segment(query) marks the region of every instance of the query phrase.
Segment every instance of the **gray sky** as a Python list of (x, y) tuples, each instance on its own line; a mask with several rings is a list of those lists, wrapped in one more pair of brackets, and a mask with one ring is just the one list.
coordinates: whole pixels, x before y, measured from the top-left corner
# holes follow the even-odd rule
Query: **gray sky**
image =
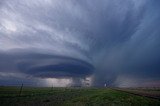
[(79, 0), (81, 1), (73, 0), (0, 0), (0, 85), (17, 85), (22, 82), (29, 85), (46, 86), (50, 86), (50, 84), (54, 84), (56, 86), (66, 86), (76, 84), (84, 85), (86, 79), (92, 86), (103, 86), (106, 81), (109, 86), (127, 87), (144, 86), (160, 86), (160, 6), (160, 2), (157, 0)]

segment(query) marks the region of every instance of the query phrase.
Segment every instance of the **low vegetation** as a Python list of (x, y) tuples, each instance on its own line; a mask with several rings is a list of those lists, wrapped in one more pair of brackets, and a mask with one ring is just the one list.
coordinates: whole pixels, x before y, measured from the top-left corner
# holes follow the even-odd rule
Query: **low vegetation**
[(3, 106), (160, 106), (160, 102), (158, 99), (154, 99), (136, 95), (121, 91), (119, 91), (109, 88), (62, 88), (41, 88), (25, 87), (22, 89), (22, 93), (20, 95), (20, 87), (0, 87), (0, 105)]

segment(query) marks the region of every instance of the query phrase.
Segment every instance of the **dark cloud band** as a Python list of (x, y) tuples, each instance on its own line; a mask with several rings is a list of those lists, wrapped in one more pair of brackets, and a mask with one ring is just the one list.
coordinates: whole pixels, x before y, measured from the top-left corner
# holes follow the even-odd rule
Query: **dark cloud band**
[[(146, 79), (154, 80), (155, 79), (160, 80), (160, 38), (160, 20), (159, 22), (160, 16), (159, 12), (160, 10), (160, 1), (148, 0), (83, 0), (79, 1), (73, 0), (19, 0), (0, 0), (0, 76), (7, 76), (6, 73), (19, 73), (19, 76), (26, 74), (34, 77), (45, 78), (56, 78), (73, 77), (78, 79), (86, 77), (90, 75), (94, 75), (94, 85), (100, 84), (102, 86), (107, 81), (112, 85), (119, 86), (126, 82), (125, 78), (132, 80), (139, 81), (140, 77), (143, 81)], [(125, 85), (130, 85), (128, 81)], [(16, 79), (14, 74), (14, 78)]]
[[(82, 60), (69, 57), (63, 56), (51, 55), (36, 53), (20, 53), (16, 52), (16, 54), (1, 54), (2, 59), (7, 59), (8, 62), (10, 59), (10, 64), (15, 64), (14, 70), (18, 72), (24, 73), (35, 77), (48, 78), (57, 78), (74, 77), (84, 77), (88, 76), (92, 74), (94, 70), (94, 68), (91, 64), (86, 62)], [(2, 60), (0, 67), (2, 67), (3, 63), (5, 64), (4, 60), (3, 62)], [(8, 68), (7, 70), (13, 70), (13, 67), (10, 68), (12, 69)]]

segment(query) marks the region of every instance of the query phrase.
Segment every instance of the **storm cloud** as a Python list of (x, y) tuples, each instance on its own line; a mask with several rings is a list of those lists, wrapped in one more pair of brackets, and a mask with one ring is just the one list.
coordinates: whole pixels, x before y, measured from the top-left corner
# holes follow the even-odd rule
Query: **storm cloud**
[(76, 1), (76, 0), (20, 0), (1, 0), (0, 3), (0, 79), (0, 83), (3, 84), (8, 82), (12, 83), (13, 78), (15, 81), (19, 80), (31, 83), (31, 85), (36, 82), (42, 83), (42, 80), (50, 78), (57, 79), (72, 79), (70, 83), (80, 83), (89, 78), (89, 80), (93, 86), (103, 86), (105, 82), (109, 86), (129, 87), (130, 86), (152, 86), (153, 81), (155, 86), (159, 86), (160, 78), (160, 24), (159, 1), (143, 0), (87, 0)]

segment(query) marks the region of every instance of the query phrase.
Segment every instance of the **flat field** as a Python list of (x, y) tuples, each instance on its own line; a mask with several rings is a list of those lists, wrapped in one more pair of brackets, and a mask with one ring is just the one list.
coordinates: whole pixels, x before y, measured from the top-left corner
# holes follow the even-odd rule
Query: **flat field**
[[(98, 88), (53, 88), (27, 87), (23, 87), (21, 94), (20, 93), (20, 87), (6, 87), (2, 86), (1, 88), (0, 86), (0, 106), (160, 106), (160, 101), (158, 98), (146, 97), (140, 93), (145, 94), (143, 93), (148, 92), (150, 93), (148, 94), (153, 94), (150, 92), (159, 93), (160, 93), (160, 89), (150, 89), (146, 90), (140, 89), (136, 89), (135, 92), (131, 89), (126, 89)], [(141, 94), (139, 95), (133, 94), (136, 92)]]

